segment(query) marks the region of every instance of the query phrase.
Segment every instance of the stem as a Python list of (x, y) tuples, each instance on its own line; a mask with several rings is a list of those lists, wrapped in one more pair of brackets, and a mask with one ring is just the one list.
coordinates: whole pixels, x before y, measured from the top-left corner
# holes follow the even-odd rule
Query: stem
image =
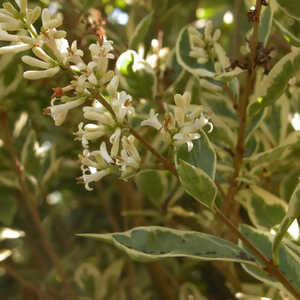
[(281, 272), (278, 267), (274, 265), (273, 261), (269, 259), (250, 241), (242, 234), (218, 208), (215, 208), (216, 214), (220, 219), (227, 227), (231, 229), (234, 234), (245, 244), (245, 246), (249, 248), (252, 253), (256, 255), (259, 260), (265, 264), (265, 268), (263, 270), (270, 274), (272, 276), (278, 279), (287, 290), (298, 299), (300, 299), (300, 294), (290, 283)]
[(236, 98), (232, 91), (229, 87), (227, 83), (225, 83), (224, 86), (224, 90), (229, 96), (233, 104), (234, 109), (236, 110), (238, 106), (238, 103)]
[(261, 10), (262, 10), (262, 0), (256, 0), (256, 15), (257, 17), (253, 25), (253, 32), (250, 43), (251, 52), (250, 55), (250, 64), (246, 81), (247, 83), (244, 96), (239, 106), (238, 110), (240, 117), (240, 124), (238, 134), (238, 138), (233, 165), (234, 169), (234, 173), (230, 180), (229, 185), (227, 196), (225, 200), (224, 207), (224, 211), (227, 216), (230, 212), (232, 215), (234, 224), (237, 223), (237, 217), (239, 210), (240, 204), (234, 201), (235, 196), (238, 190), (238, 183), (237, 179), (239, 176), (240, 171), (245, 151), (245, 138), (247, 123), (247, 108), (249, 103), (249, 99), (253, 89), (255, 77), (255, 60), (257, 55), (258, 33)]
[(238, 56), (239, 55), (240, 41), (241, 40), (240, 35), (240, 26), (241, 16), (242, 0), (234, 0), (234, 27), (232, 43), (232, 55), (234, 58)]
[(177, 172), (175, 168), (168, 159), (167, 159), (163, 156), (157, 151), (136, 131), (131, 127), (128, 127), (132, 135), (138, 139), (153, 155), (157, 157), (158, 160), (162, 162), (167, 169), (170, 170), (171, 173), (177, 177), (178, 177)]
[(8, 148), (15, 173), (18, 179), (20, 186), (22, 192), (24, 197), (24, 204), (30, 216), (34, 226), (37, 231), (39, 235), (40, 241), (45, 250), (53, 264), (56, 271), (59, 275), (61, 277), (64, 288), (70, 299), (75, 300), (72, 290), (67, 280), (64, 272), (60, 264), (59, 259), (52, 244), (48, 238), (46, 233), (42, 225), (37, 209), (34, 204), (34, 201), (31, 196), (25, 181), (24, 170), (22, 165), (18, 158), (12, 141), (12, 137), (9, 129), (8, 122), (8, 115), (5, 111), (0, 114), (1, 125), (5, 142)]

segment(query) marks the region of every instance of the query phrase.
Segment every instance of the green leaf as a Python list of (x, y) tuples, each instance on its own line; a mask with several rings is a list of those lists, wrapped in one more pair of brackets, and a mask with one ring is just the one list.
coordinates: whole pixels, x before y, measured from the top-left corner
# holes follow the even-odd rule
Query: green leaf
[(287, 217), (296, 219), (297, 218), (300, 216), (300, 184), (299, 182), (296, 188), (291, 197), (288, 208)]
[(263, 78), (259, 85), (255, 95), (256, 102), (251, 104), (249, 110), (251, 116), (252, 116), (265, 107), (273, 104), (284, 92), (290, 78), (294, 75), (295, 71), (299, 68), (300, 64), (300, 49), (296, 49), (296, 50), (290, 53), (285, 56), (278, 62), (274, 66), (269, 74)]
[(180, 181), (185, 191), (186, 192), (202, 204), (209, 208), (213, 209), (216, 196), (217, 192), (217, 188), (212, 180), (203, 170), (192, 165), (180, 159), (176, 166), (178, 173)]
[(247, 198), (247, 209), (249, 217), (251, 221), (257, 228), (264, 229), (270, 229), (276, 225), (281, 223), (285, 215), (287, 210), (287, 206), (285, 202), (265, 190), (260, 188), (254, 185), (250, 187), (253, 193), (254, 194)]
[(266, 110), (261, 110), (261, 111), (254, 115), (252, 119), (251, 117), (248, 121), (246, 129), (246, 141), (248, 141), (251, 136), (254, 132), (260, 125), (266, 116), (267, 114)]
[(212, 62), (209, 62), (205, 64), (200, 64), (198, 63), (196, 58), (190, 57), (189, 52), (190, 54), (191, 48), (189, 39), (188, 28), (189, 27), (184, 27), (180, 32), (176, 44), (176, 55), (178, 63), (186, 70), (196, 76), (207, 77), (213, 77), (215, 74), (214, 70), (214, 66)]
[(262, 129), (265, 136), (270, 140), (272, 144), (276, 145), (281, 143), (286, 140), (286, 134), (289, 123), (290, 107), (290, 101), (284, 93), (278, 100), (275, 104), (269, 107), (267, 115), (264, 119), (261, 125), (261, 129)]
[(288, 149), (289, 145), (283, 145), (271, 149), (264, 152), (258, 153), (244, 159), (245, 164), (246, 163), (250, 163), (255, 169), (255, 171), (260, 170), (268, 165), (281, 159), (282, 156), (287, 149)]
[(135, 177), (135, 181), (139, 190), (148, 197), (148, 198), (156, 207), (160, 207), (166, 197), (171, 193), (172, 189), (172, 181), (171, 183), (172, 177), (169, 171), (155, 170), (146, 170), (141, 172)]
[(277, 1), (279, 5), (283, 10), (286, 13), (290, 16), (298, 20), (300, 20), (300, 8), (299, 3), (298, 1), (290, 0), (277, 0)]
[[(300, 287), (300, 258), (291, 250), (285, 244), (281, 243), (279, 253), (280, 259), (279, 268), (286, 278), (295, 289), (299, 291)], [(267, 232), (252, 227), (247, 225), (241, 225), (240, 228), (241, 233), (257, 247), (267, 259), (272, 259), (272, 248), (273, 236)], [(262, 281), (277, 287), (284, 289), (280, 282), (278, 282), (276, 278), (271, 277), (270, 275), (263, 271), (255, 267), (246, 264), (242, 264), (243, 268), (249, 273), (256, 278)], [(246, 251), (246, 248), (240, 243)]]
[(140, 46), (143, 45), (144, 42), (147, 34), (150, 28), (152, 22), (153, 14), (154, 13), (151, 13), (149, 14), (143, 18), (137, 26), (129, 42), (129, 49), (132, 49), (138, 51)]
[(279, 258), (280, 260), (279, 253), (279, 246), (282, 239), (290, 226), (294, 221), (296, 219), (300, 216), (300, 184), (299, 182), (293, 193), (289, 202), (288, 210), (286, 215), (283, 221), (282, 222), (274, 240), (273, 247), (273, 256), (274, 262), (278, 264)]
[(32, 174), (37, 175), (40, 170), (41, 164), (40, 158), (39, 158), (37, 154), (36, 147), (38, 143), (35, 131), (31, 129), (27, 136), (21, 152), (21, 162), (24, 167), (25, 172), (28, 174)]
[(8, 226), (12, 224), (15, 215), (17, 210), (17, 205), (15, 197), (12, 196), (12, 191), (8, 189), (7, 190), (7, 191), (3, 189), (1, 190), (0, 205), (0, 222)]
[(270, 5), (266, 7), (265, 7), (262, 12), (260, 21), (259, 25), (258, 36), (258, 41), (263, 43), (264, 46), (266, 46), (271, 32), (272, 27), (273, 15), (273, 11)]
[(255, 259), (236, 245), (230, 242), (212, 235), (191, 231), (185, 231), (156, 226), (149, 226), (147, 227), (138, 227), (122, 233), (100, 234), (81, 234), (79, 236), (101, 240), (112, 244), (130, 256), (134, 260), (145, 262), (159, 260), (164, 258), (179, 257), (186, 257), (198, 260), (221, 260), (247, 263), (255, 265), (256, 263)]
[(181, 159), (196, 167), (202, 169), (213, 181), (215, 177), (216, 167), (216, 154), (214, 149), (207, 136), (203, 130), (200, 131), (201, 136), (198, 140), (193, 140), (193, 149), (189, 152), (186, 144), (185, 144), (179, 148), (176, 154), (177, 159)]
[(156, 94), (157, 85), (157, 81), (155, 72), (152, 68), (147, 62), (140, 58), (136, 52), (132, 50), (128, 50), (121, 55), (118, 59), (117, 64), (117, 70), (120, 76), (120, 80), (123, 87), (134, 97), (139, 98), (154, 99)]
[(276, 25), (281, 32), (285, 40), (291, 45), (296, 47), (300, 47), (300, 39), (299, 39), (285, 27), (282, 24), (276, 20), (274, 20), (275, 25)]
[(291, 196), (297, 185), (299, 181), (298, 178), (300, 178), (300, 170), (295, 169), (297, 170), (292, 170), (286, 174), (280, 184), (280, 194), (283, 199), (288, 202), (290, 200)]

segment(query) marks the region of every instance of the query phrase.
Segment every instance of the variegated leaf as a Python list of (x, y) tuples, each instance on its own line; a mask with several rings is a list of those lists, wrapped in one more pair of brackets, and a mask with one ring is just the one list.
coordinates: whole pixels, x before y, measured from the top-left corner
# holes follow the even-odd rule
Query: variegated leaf
[(298, 20), (300, 20), (300, 9), (298, 1), (282, 0), (277, 0), (277, 2), (282, 9), (290, 16)]
[[(300, 292), (300, 258), (288, 247), (284, 243), (280, 244), (280, 249), (279, 253), (280, 259), (279, 268), (282, 273), (294, 288)], [(266, 231), (260, 230), (247, 225), (241, 225), (240, 228), (241, 233), (255, 245), (262, 253), (266, 258), (271, 259), (272, 257), (272, 244), (274, 237)], [(256, 278), (262, 281), (282, 289), (285, 289), (280, 282), (276, 278), (272, 277), (267, 273), (256, 267), (250, 266), (251, 265), (242, 264), (243, 268), (249, 273)], [(248, 249), (240, 242), (239, 244), (246, 250)]]
[(299, 68), (300, 64), (300, 49), (297, 49), (292, 52), (288, 54), (276, 63), (269, 74), (265, 76), (258, 86), (255, 92), (255, 96), (256, 101), (250, 105), (249, 111), (251, 116), (252, 116), (265, 107), (273, 104), (284, 92), (290, 78), (294, 75), (295, 71)]
[(112, 244), (129, 255), (132, 259), (143, 262), (159, 260), (164, 258), (185, 257), (198, 260), (220, 260), (240, 262), (248, 264), (256, 265), (255, 259), (249, 254), (234, 244), (230, 242), (212, 235), (191, 231), (185, 231), (156, 226), (150, 226), (146, 227), (138, 227), (122, 233), (100, 234), (84, 234), (78, 235), (83, 237), (97, 239)]
[(285, 202), (279, 198), (265, 190), (255, 185), (249, 185), (253, 193), (251, 196), (247, 197), (247, 209), (249, 217), (251, 221), (257, 228), (266, 229), (270, 230), (274, 226), (280, 223), (283, 219), (285, 215), (287, 210), (287, 206)]

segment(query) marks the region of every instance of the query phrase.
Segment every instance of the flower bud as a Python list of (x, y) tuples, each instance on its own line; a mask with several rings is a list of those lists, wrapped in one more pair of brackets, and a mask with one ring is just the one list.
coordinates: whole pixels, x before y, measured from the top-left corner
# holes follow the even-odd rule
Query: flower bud
[(23, 62), (31, 66), (40, 68), (44, 69), (48, 69), (50, 68), (50, 64), (38, 59), (34, 58), (30, 56), (23, 56), (22, 59)]
[(23, 77), (30, 80), (35, 80), (52, 77), (57, 74), (60, 70), (61, 69), (57, 66), (46, 70), (40, 71), (27, 71), (23, 73)]
[(13, 41), (11, 42), (16, 41), (14, 42), (18, 41), (18, 36), (16, 35), (8, 34), (6, 31), (0, 30), (0, 40), (3, 41)]
[(37, 6), (33, 9), (28, 11), (27, 14), (27, 19), (29, 24), (34, 24), (40, 16), (41, 14), (41, 8)]
[(26, 44), (18, 44), (14, 45), (6, 46), (0, 48), (0, 54), (16, 53), (20, 52), (25, 51), (31, 48), (33, 46)]

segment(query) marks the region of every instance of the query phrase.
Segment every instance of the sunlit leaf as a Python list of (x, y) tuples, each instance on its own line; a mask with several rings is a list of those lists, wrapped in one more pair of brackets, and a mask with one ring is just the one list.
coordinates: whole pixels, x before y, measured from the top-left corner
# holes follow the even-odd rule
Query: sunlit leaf
[(158, 226), (149, 226), (147, 227), (138, 227), (122, 233), (100, 234), (81, 234), (82, 237), (97, 239), (114, 245), (122, 251), (126, 253), (133, 259), (144, 262), (159, 260), (164, 258), (179, 257), (185, 257), (200, 260), (221, 260), (241, 262), (255, 265), (255, 261), (251, 255), (244, 251), (234, 244), (218, 237), (211, 235), (198, 232), (177, 230)]

